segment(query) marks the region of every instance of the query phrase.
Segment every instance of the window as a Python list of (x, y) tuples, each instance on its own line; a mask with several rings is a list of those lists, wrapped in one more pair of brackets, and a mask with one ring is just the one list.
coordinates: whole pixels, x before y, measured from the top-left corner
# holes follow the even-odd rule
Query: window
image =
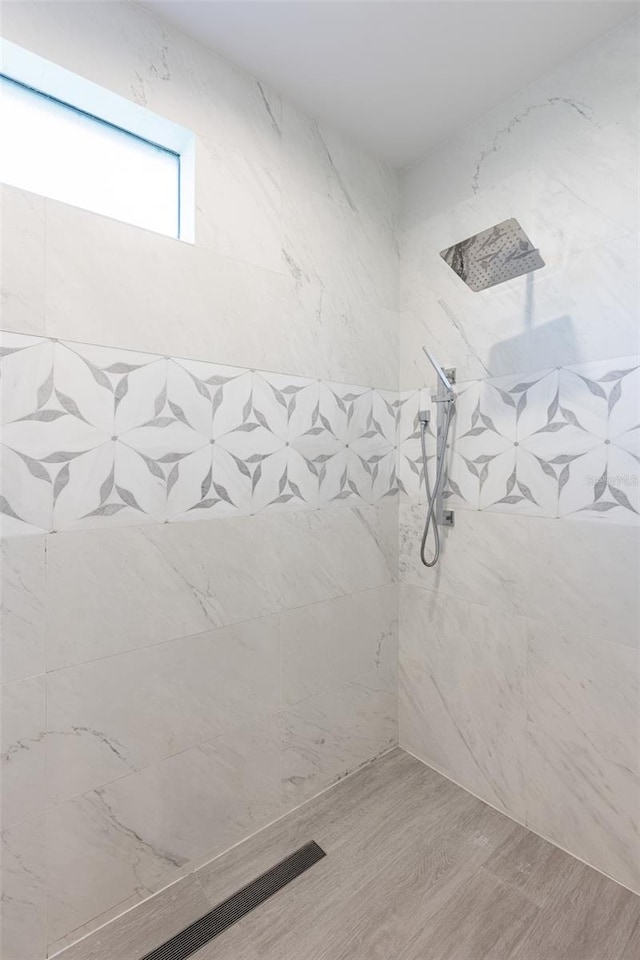
[(193, 137), (188, 131), (127, 100), (3, 40), (0, 74), (0, 182), (2, 182), (172, 237), (193, 240)]

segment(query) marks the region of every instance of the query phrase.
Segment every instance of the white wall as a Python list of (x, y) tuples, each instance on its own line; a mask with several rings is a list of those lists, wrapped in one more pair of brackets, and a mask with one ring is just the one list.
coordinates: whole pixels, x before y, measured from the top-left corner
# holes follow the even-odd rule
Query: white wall
[[(640, 607), (638, 428), (640, 420), (638, 293), (638, 22), (632, 20), (471, 126), (405, 174), (402, 185), (400, 378), (405, 406), (401, 477), (408, 492), (400, 509), (400, 743), (481, 797), (635, 890), (640, 890)], [(445, 366), (456, 366), (462, 396), (452, 444), (450, 503), (456, 510), (456, 527), (445, 533), (442, 563), (434, 571), (423, 569), (417, 557), (424, 512), (415, 470), (417, 388), (433, 380), (420, 349), (426, 342)], [(548, 265), (536, 273), (480, 293), (470, 292), (438, 256), (441, 249), (509, 217), (517, 217)]]
[[(353, 493), (354, 430), (367, 431), (366, 419), (347, 412), (374, 388), (397, 387), (396, 254), (394, 231), (397, 178), (386, 169), (239, 71), (130, 3), (7, 3), (1, 8), (3, 36), (196, 131), (196, 243), (182, 243), (8, 187), (2, 190), (2, 329), (11, 333), (3, 376), (8, 420), (55, 407), (61, 417), (5, 425), (2, 438), (12, 443), (3, 474), (17, 518), (4, 514), (10, 536), (3, 542), (3, 958), (35, 960), (174, 880), (194, 863), (220, 852), (396, 743), (397, 502)], [(132, 472), (125, 486), (143, 509), (116, 503), (108, 480), (113, 409), (108, 367), (133, 358), (123, 350), (139, 350), (125, 402), (140, 425), (164, 389), (152, 379), (173, 357), (237, 367), (221, 371), (250, 386), (239, 407), (259, 389), (302, 387), (311, 395), (326, 387), (345, 429), (337, 428), (327, 477), (306, 475), (316, 492), (303, 503), (271, 505), (293, 436), (274, 426), (282, 406), (276, 401), (266, 430), (249, 447), (284, 458), (262, 505), (256, 463), (249, 460), (248, 496), (234, 512), (222, 505), (220, 519), (167, 524), (171, 483), (155, 440), (140, 440), (154, 471)], [(190, 398), (175, 399), (192, 425), (203, 397), (190, 380)], [(63, 414), (59, 394), (72, 397), (85, 419)], [(184, 472), (179, 476), (199, 494), (201, 474)], [(108, 512), (86, 519), (107, 492)], [(297, 413), (314, 419), (315, 404), (298, 404)], [(195, 364), (186, 367), (205, 379), (213, 368)], [(37, 391), (53, 369), (53, 390)], [(91, 434), (91, 453), (76, 458)], [(85, 359), (103, 372), (92, 379)], [(49, 457), (66, 449), (72, 460)], [(295, 427), (296, 439), (312, 423)]]

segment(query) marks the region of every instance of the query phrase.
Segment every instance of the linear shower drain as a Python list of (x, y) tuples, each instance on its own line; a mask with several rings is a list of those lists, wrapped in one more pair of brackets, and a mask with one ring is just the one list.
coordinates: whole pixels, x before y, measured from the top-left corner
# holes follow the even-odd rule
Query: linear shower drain
[(164, 943), (145, 955), (141, 960), (185, 960), (252, 910), (265, 901), (317, 862), (326, 856), (321, 847), (313, 841), (299, 849)]

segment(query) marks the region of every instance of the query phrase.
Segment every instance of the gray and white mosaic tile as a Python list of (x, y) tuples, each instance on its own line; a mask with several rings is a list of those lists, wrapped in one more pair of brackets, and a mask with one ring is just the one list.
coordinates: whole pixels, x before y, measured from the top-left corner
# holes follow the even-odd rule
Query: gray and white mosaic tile
[[(446, 497), (451, 507), (507, 512), (550, 517), (598, 518), (621, 523), (637, 524), (640, 520), (640, 357), (631, 357), (542, 370), (522, 375), (458, 383), (456, 410), (449, 445)], [(400, 395), (399, 487), (404, 498), (425, 500), (419, 436), (418, 410), (430, 403), (426, 390)], [(428, 453), (433, 454), (433, 436), (429, 437)]]
[(162, 356), (14, 334), (4, 334), (0, 364), (2, 388), (2, 499), (0, 503), (5, 536), (119, 524), (155, 523), (251, 514), (275, 509), (315, 509), (343, 502), (374, 502), (395, 492), (397, 395), (373, 389)]
[[(3, 334), (0, 360), (2, 399), (2, 486), (0, 509), (4, 536), (95, 527), (209, 519), (278, 510), (318, 509), (341, 504), (372, 503), (397, 493), (411, 500), (425, 500), (418, 411), (431, 405), (428, 389), (400, 393), (203, 362), (15, 334)], [(553, 517), (598, 518), (620, 523), (640, 523), (640, 358), (636, 356), (457, 384), (456, 410), (448, 450), (446, 498), (451, 507)], [(427, 437), (428, 462), (432, 464), (436, 441), (431, 423)]]

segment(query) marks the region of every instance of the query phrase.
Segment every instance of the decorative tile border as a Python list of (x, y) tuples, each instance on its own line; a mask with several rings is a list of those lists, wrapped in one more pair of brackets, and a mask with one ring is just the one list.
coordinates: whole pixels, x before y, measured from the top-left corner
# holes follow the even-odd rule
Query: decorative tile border
[[(598, 518), (620, 523), (640, 523), (640, 356), (543, 370), (528, 374), (460, 383), (457, 387), (458, 397), (450, 442), (446, 496), (451, 507), (520, 513), (550, 517)], [(430, 401), (426, 390), (400, 395), (399, 487), (403, 496), (424, 501), (424, 492), (419, 440), (418, 409)], [(428, 451), (433, 455), (433, 437)]]
[[(424, 501), (418, 410), (431, 405), (427, 389), (397, 393), (202, 362), (14, 334), (3, 334), (0, 361), (2, 395), (2, 490), (0, 508), (4, 536), (105, 526), (181, 521), (253, 514), (267, 510), (316, 509), (343, 503), (374, 502), (398, 492), (413, 500)], [(640, 357), (542, 370), (529, 374), (460, 383), (450, 442), (446, 496), (451, 507), (555, 517), (599, 518), (621, 523), (640, 523)], [(429, 428), (428, 459), (435, 454), (435, 438)]]
[(3, 334), (0, 361), (2, 392), (2, 498), (0, 502), (4, 536), (111, 525), (168, 522), (253, 514), (264, 510), (321, 508), (339, 503), (373, 502), (395, 493), (397, 393), (161, 356), (13, 334)]

